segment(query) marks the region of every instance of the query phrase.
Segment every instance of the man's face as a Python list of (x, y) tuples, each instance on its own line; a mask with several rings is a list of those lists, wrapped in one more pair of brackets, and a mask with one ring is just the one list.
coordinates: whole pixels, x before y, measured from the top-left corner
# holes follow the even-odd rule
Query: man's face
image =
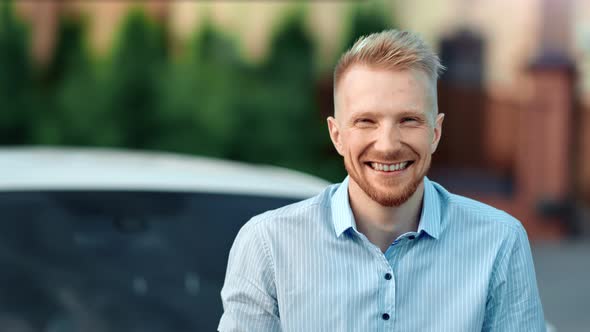
[(350, 177), (350, 185), (359, 187), (370, 198), (384, 206), (399, 206), (408, 200), (420, 185), (430, 166), (431, 158), (439, 142), (444, 115), (440, 114), (434, 117), (433, 104), (435, 90), (433, 84), (423, 72), (415, 70), (396, 71), (359, 65), (353, 65), (342, 77), (336, 93), (336, 115), (327, 119), (331, 138), (339, 154), (344, 157), (345, 166)]

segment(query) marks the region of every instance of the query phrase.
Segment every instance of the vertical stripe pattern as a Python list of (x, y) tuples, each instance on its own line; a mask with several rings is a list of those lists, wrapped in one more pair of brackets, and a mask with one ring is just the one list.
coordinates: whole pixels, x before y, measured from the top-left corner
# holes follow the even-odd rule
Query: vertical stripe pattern
[(506, 213), (481, 203), (449, 193), (439, 185), (425, 178), (423, 206), (417, 231), (403, 234), (383, 253), (362, 234), (357, 231), (348, 199), (348, 177), (342, 184), (330, 186), (321, 194), (310, 199), (256, 216), (243, 226), (235, 240), (230, 253), (225, 282), (221, 294), (224, 310), (218, 329), (223, 332), (238, 331), (372, 331), (545, 331), (543, 313), (538, 293), (532, 258), (526, 232), (518, 221)]

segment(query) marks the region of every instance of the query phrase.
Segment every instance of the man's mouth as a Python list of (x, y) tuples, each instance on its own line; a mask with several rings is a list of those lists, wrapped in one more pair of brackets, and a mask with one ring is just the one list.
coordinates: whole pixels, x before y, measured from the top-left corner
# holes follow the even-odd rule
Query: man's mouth
[(402, 161), (404, 162), (394, 163), (382, 163), (372, 162), (366, 163), (368, 166), (377, 171), (390, 172), (400, 171), (405, 169), (409, 167), (414, 161)]

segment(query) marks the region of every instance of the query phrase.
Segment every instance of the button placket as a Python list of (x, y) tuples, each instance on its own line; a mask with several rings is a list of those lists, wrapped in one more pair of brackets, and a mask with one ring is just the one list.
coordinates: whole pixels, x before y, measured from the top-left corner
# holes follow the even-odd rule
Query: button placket
[[(395, 310), (395, 298), (396, 294), (395, 277), (393, 273), (393, 265), (390, 263), (395, 260), (399, 250), (392, 250), (393, 244), (384, 254), (379, 248), (373, 244), (361, 233), (357, 233), (357, 238), (364, 247), (370, 251), (375, 258), (383, 264), (384, 269), (380, 269), (382, 274), (379, 278), (380, 280), (378, 284), (379, 290), (379, 307), (382, 311), (378, 313), (381, 320), (386, 325), (385, 329), (389, 329), (393, 323), (393, 314)], [(396, 247), (399, 245), (405, 244), (406, 241), (398, 241)]]
[(393, 322), (393, 317), (395, 309), (396, 283), (393, 266), (388, 262), (388, 269), (382, 272), (380, 284), (380, 288), (382, 289), (380, 303), (381, 312), (379, 313), (380, 319), (384, 325), (384, 329), (388, 330)]

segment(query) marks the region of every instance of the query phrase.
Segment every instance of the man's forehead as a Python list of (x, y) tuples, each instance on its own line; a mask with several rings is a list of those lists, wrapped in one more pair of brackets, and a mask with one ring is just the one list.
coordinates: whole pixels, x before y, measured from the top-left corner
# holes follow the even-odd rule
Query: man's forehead
[(353, 68), (343, 79), (340, 83), (335, 97), (348, 104), (354, 104), (381, 103), (394, 100), (400, 102), (416, 104), (419, 100), (423, 99), (428, 92), (429, 83), (414, 72), (408, 71), (399, 71), (395, 72), (390, 70), (380, 69), (376, 70), (372, 68)]
[(418, 70), (405, 70), (382, 68), (358, 64), (353, 66), (342, 76), (336, 87), (334, 96), (335, 100), (335, 115), (338, 116), (342, 108), (348, 109), (347, 116), (354, 113), (387, 109), (425, 113), (432, 108), (428, 104), (431, 100), (432, 95), (436, 93), (436, 87), (431, 81), (426, 74)]

